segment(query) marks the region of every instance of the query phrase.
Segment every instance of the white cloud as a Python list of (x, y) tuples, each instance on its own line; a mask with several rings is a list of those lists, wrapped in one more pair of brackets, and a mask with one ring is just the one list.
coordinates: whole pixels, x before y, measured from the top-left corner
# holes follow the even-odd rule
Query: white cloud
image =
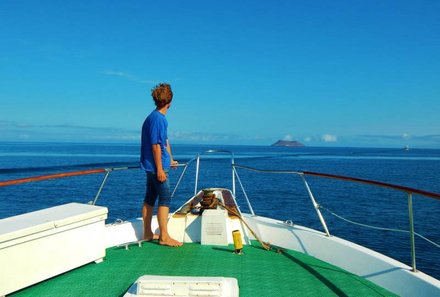
[(172, 130), (168, 132), (169, 139), (173, 143), (184, 143), (207, 144), (217, 144), (221, 145), (236, 144), (249, 144), (262, 143), (266, 144), (271, 142), (273, 140), (257, 135), (242, 135), (232, 134), (214, 133), (198, 132), (194, 132), (174, 131)]
[(288, 134), (289, 135), (284, 136), (283, 140), (286, 141), (293, 141), (294, 139), (292, 135)]
[(10, 121), (0, 120), (0, 129), (8, 129), (15, 128), (20, 129), (32, 127), (32, 126), (25, 123), (18, 123), (14, 121)]
[(129, 77), (129, 75), (123, 72), (118, 71), (114, 71), (110, 70), (108, 71), (104, 71), (101, 73), (107, 75), (111, 76), (128, 77)]
[(407, 133), (404, 133), (402, 136), (403, 139), (410, 139), (411, 137), (411, 135)]
[(179, 141), (202, 142), (204, 143), (207, 142), (217, 142), (228, 141), (232, 138), (234, 138), (234, 136), (226, 134), (205, 133), (201, 132), (188, 132), (174, 131), (170, 131), (168, 134), (169, 138), (174, 142)]
[(406, 141), (409, 140), (412, 142), (424, 142), (428, 143), (429, 142), (432, 144), (436, 144), (440, 143), (440, 134), (415, 135), (412, 135), (405, 133), (402, 135), (378, 135), (374, 134), (368, 135), (358, 135), (357, 138), (361, 140), (365, 140), (379, 142), (384, 142), (382, 141), (397, 143), (402, 143), (402, 139)]
[(14, 141), (21, 140), (44, 141), (97, 141), (101, 140), (112, 141), (125, 141), (138, 142), (140, 138), (140, 131), (111, 127), (102, 127), (86, 126), (70, 124), (44, 125), (27, 124), (11, 121), (6, 121), (2, 120), (0, 123), (0, 141)]
[(329, 134), (325, 134), (323, 135), (322, 135), (321, 139), (326, 142), (337, 142), (337, 136)]
[(106, 71), (102, 71), (101, 73), (108, 76), (114, 76), (119, 77), (132, 81), (144, 84), (155, 84), (158, 82), (154, 80), (150, 80), (142, 79), (127, 72), (117, 71), (112, 70), (108, 70)]

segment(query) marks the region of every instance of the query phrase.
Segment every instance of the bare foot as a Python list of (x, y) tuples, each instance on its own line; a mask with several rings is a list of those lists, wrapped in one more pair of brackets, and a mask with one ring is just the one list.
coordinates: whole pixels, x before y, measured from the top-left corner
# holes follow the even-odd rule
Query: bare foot
[(159, 244), (161, 245), (173, 247), (179, 247), (183, 245), (183, 243), (176, 240), (170, 237), (169, 237), (165, 240), (159, 240)]
[(159, 239), (159, 235), (157, 234), (147, 234), (149, 235), (144, 235), (144, 236), (143, 240), (146, 241), (158, 240)]

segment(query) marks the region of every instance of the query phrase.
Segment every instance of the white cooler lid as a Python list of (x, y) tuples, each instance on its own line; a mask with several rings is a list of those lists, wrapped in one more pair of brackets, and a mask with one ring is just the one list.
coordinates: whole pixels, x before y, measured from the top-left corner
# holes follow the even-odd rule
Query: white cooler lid
[(0, 220), (0, 243), (52, 229), (99, 216), (103, 216), (104, 220), (108, 212), (107, 208), (98, 206), (76, 203), (69, 203), (62, 205), (53, 207), (32, 212), (7, 218)]

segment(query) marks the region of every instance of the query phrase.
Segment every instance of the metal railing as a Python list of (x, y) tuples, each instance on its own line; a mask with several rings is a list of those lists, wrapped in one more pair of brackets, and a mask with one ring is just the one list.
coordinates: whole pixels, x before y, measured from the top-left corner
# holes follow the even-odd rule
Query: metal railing
[[(251, 204), (244, 188), (240, 180), (235, 168), (235, 159), (234, 155), (231, 151), (225, 150), (207, 150), (196, 155), (195, 157), (184, 164), (184, 168), (172, 193), (171, 197), (173, 197), (176, 191), (179, 186), (182, 179), (185, 174), (188, 167), (191, 164), (195, 161), (196, 163), (194, 189), (194, 197), (198, 193), (200, 166), (200, 161), (202, 156), (216, 154), (225, 154), (229, 155), (230, 159), (232, 172), (231, 173), (233, 199), (237, 205), (236, 200), (236, 178), (238, 179), (242, 190), (245, 196), (246, 202), (250, 210), (252, 215), (255, 215)], [(239, 208), (238, 211), (241, 213)]]
[(105, 173), (103, 180), (93, 201), (90, 201), (89, 204), (95, 205), (98, 199), (111, 172), (116, 171), (135, 169), (139, 169), (141, 166), (135, 166), (131, 167), (124, 167), (106, 168), (86, 170), (69, 172), (59, 173), (32, 177), (17, 179), (5, 181), (0, 181), (0, 187), (20, 184), (39, 181), (77, 176), (94, 174), (99, 173)]
[[(436, 246), (439, 247), (440, 245), (415, 232), (414, 228), (413, 205), (412, 200), (413, 194), (417, 194), (423, 196), (440, 200), (440, 194), (417, 189), (393, 184), (344, 176), (336, 175), (314, 172), (286, 171), (266, 170), (258, 169), (246, 166), (236, 165), (233, 167), (260, 172), (278, 174), (291, 174), (300, 176), (305, 185), (310, 198), (311, 198), (312, 202), (327, 236), (330, 236), (326, 223), (319, 209), (322, 208), (316, 201), (304, 176), (313, 176), (325, 178), (360, 183), (381, 187), (403, 192), (407, 194), (408, 207), (409, 231), (406, 231), (410, 234), (411, 252), (411, 264), (413, 272), (417, 272), (416, 262), (415, 239), (415, 235), (416, 235)], [(379, 228), (383, 230), (396, 231), (403, 231), (393, 229)], [(362, 225), (366, 227), (370, 227), (372, 226)], [(352, 221), (346, 220), (346, 221), (350, 222)]]
[[(237, 168), (258, 172), (276, 174), (284, 174), (297, 175), (302, 179), (318, 217), (327, 236), (331, 236), (328, 227), (320, 209), (325, 209), (316, 200), (309, 185), (304, 176), (312, 176), (366, 184), (379, 187), (387, 188), (403, 192), (407, 194), (408, 204), (409, 231), (381, 228), (375, 228), (377, 229), (408, 232), (410, 234), (412, 267), (412, 271), (416, 272), (415, 234), (420, 237), (438, 247), (439, 245), (415, 232), (414, 228), (413, 207), (412, 199), (415, 194), (440, 200), (440, 194), (398, 185), (369, 180), (337, 175), (323, 173), (302, 171), (276, 170), (266, 170), (235, 164), (234, 154), (226, 150), (209, 150), (198, 154), (187, 162), (175, 165), (174, 167), (184, 167), (173, 190), (171, 196), (173, 197), (187, 171), (188, 166), (196, 161), (196, 167), (194, 195), (196, 195), (198, 190), (200, 163), (201, 156), (215, 154), (228, 154), (231, 160), (232, 178), (232, 187), (233, 199), (236, 200), (236, 180), (238, 181), (247, 203), (249, 210), (253, 216), (255, 213), (239, 176)], [(111, 172), (116, 171), (135, 169), (139, 169), (139, 166), (124, 167), (97, 169), (70, 172), (54, 174), (4, 181), (0, 181), (0, 187), (13, 185), (44, 180), (61, 178), (100, 173), (105, 173), (104, 177), (96, 194), (93, 200), (88, 203), (95, 205), (106, 183)], [(344, 219), (352, 224), (354, 222)], [(359, 224), (368, 227), (372, 227), (363, 224)]]
[[(294, 171), (288, 171), (282, 170), (284, 171), (276, 170), (265, 170), (239, 165), (234, 165), (234, 168), (240, 168), (250, 170), (257, 172), (261, 172), (275, 174), (290, 174), (299, 175), (302, 179), (302, 180), (305, 185), (308, 194), (310, 198), (316, 212), (319, 220), (327, 236), (331, 236), (329, 231), (325, 220), (320, 210), (320, 207), (315, 198), (313, 194), (309, 185), (304, 177), (302, 172)], [(237, 177), (238, 175), (237, 171), (235, 170), (235, 171), (237, 173)], [(252, 214), (255, 215), (253, 212), (252, 210)]]

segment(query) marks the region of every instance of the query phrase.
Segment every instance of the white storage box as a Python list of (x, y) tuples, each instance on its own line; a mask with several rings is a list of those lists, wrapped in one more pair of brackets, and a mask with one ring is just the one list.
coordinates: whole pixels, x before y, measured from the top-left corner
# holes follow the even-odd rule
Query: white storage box
[(93, 261), (101, 261), (105, 255), (104, 231), (108, 210), (104, 207), (75, 203), (71, 203), (8, 218), (0, 220), (0, 297), (23, 288)]

